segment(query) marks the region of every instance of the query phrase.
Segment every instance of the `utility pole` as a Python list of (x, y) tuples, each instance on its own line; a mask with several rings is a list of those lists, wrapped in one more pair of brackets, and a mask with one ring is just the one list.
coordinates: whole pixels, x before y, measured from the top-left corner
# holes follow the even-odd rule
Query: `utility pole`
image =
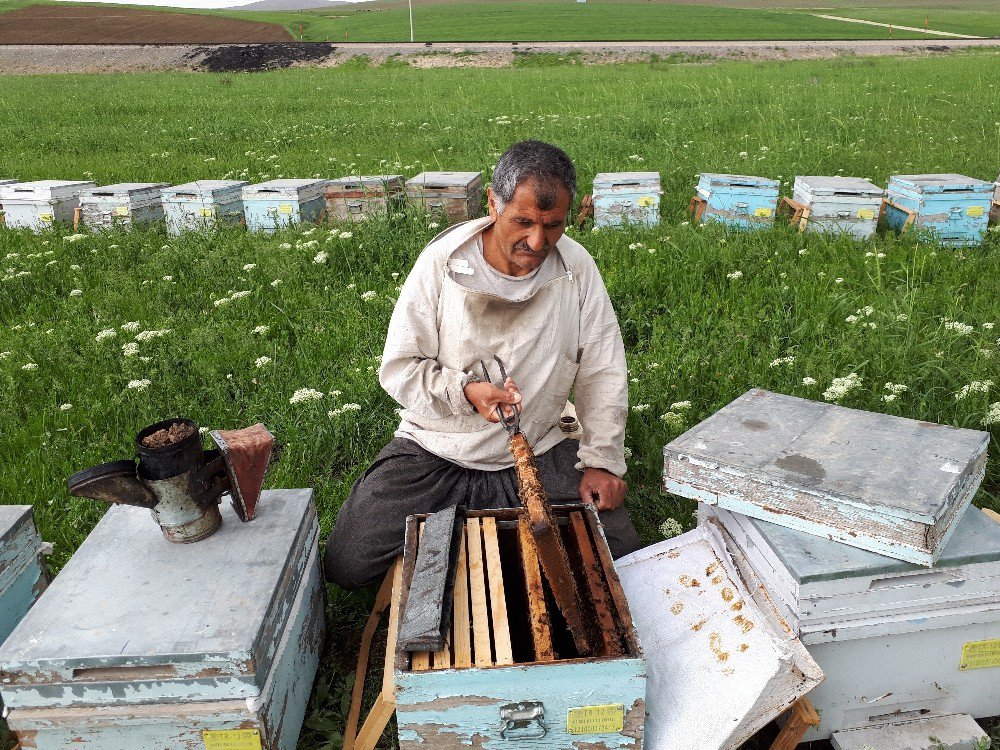
[(413, 17), (412, 0), (408, 0), (409, 17), (410, 37), (410, 43), (414, 42)]

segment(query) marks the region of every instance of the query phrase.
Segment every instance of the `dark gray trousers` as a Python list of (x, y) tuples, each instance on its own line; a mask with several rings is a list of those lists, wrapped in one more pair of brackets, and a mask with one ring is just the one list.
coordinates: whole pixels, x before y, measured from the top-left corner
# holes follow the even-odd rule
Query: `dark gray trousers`
[[(327, 579), (346, 589), (357, 589), (379, 581), (403, 548), (406, 517), (414, 514), (433, 513), (459, 503), (473, 510), (519, 507), (520, 503), (514, 468), (495, 471), (483, 471), (467, 469), (428, 452), (412, 440), (396, 437), (382, 450), (373, 463), (356, 481), (340, 511), (326, 545), (325, 568)], [(583, 473), (576, 469), (578, 441), (564, 440), (548, 452), (536, 457), (540, 478), (549, 499), (554, 502), (580, 502), (579, 485)], [(613, 511), (601, 512), (600, 516), (612, 555), (618, 557), (640, 548), (642, 544), (625, 508), (621, 507)]]

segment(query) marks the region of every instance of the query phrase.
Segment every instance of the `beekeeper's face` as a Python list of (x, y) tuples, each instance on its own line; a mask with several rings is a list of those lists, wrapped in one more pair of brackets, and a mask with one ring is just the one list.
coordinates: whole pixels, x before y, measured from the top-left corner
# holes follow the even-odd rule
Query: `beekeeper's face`
[(570, 193), (564, 186), (557, 184), (545, 184), (527, 180), (518, 185), (511, 200), (498, 211), (498, 201), (491, 188), (487, 190), (490, 217), (494, 220), (493, 230), (500, 250), (505, 260), (521, 272), (511, 275), (521, 275), (529, 273), (539, 267), (553, 249), (565, 230), (570, 204)]

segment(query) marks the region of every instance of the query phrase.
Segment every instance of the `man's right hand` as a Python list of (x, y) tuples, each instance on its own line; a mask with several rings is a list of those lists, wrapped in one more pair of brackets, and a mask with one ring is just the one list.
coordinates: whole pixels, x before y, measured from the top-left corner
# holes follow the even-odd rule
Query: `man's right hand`
[(512, 417), (514, 409), (521, 410), (521, 395), (516, 384), (510, 377), (506, 379), (503, 390), (497, 388), (489, 382), (472, 382), (465, 386), (464, 393), (467, 399), (478, 412), (482, 416), (490, 422), (496, 423), (500, 421), (495, 408), (499, 405), (506, 417)]

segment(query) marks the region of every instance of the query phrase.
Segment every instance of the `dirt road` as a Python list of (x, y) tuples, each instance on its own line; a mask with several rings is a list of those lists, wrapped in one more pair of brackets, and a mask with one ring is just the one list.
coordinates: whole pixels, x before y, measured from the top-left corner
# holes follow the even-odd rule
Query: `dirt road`
[(367, 56), (375, 64), (397, 54), (414, 67), (505, 67), (512, 63), (518, 54), (542, 53), (561, 55), (579, 54), (584, 64), (648, 60), (651, 56), (680, 57), (694, 62), (716, 60), (821, 59), (841, 56), (930, 55), (977, 47), (1000, 48), (1000, 39), (969, 40), (943, 39), (927, 40), (690, 42), (612, 42), (452, 43), (447, 44), (367, 43), (334, 44), (306, 43), (243, 45), (0, 45), (0, 72), (11, 74), (122, 72), (165, 70), (254, 71), (299, 65), (336, 66), (355, 56)]

